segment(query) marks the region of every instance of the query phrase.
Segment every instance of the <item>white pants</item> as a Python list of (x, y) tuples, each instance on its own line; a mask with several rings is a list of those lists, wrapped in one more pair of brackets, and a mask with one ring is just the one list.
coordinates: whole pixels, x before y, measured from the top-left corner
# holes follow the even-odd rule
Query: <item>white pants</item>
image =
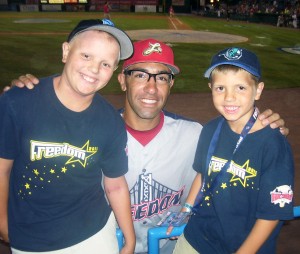
[(199, 254), (188, 242), (185, 238), (183, 233), (178, 239), (174, 249), (173, 254)]
[(53, 251), (41, 252), (30, 252), (22, 251), (12, 248), (12, 254), (97, 254), (101, 253), (110, 254), (118, 254), (119, 252), (118, 244), (116, 236), (116, 228), (117, 224), (113, 212), (112, 212), (106, 224), (99, 232), (87, 239), (81, 242), (70, 247), (58, 250)]

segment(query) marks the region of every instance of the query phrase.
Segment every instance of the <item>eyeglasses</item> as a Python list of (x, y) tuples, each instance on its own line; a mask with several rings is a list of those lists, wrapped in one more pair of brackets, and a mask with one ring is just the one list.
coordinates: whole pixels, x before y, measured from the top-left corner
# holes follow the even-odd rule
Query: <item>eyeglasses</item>
[(135, 82), (142, 84), (149, 82), (150, 78), (153, 77), (157, 85), (163, 85), (170, 84), (172, 80), (174, 77), (175, 76), (171, 73), (166, 72), (154, 74), (146, 72), (142, 70), (124, 70), (124, 74), (130, 76), (134, 79)]

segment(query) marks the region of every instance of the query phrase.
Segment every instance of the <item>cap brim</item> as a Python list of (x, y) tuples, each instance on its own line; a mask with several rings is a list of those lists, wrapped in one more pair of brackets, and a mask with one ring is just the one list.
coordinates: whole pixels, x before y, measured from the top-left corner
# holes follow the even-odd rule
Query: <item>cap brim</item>
[(253, 75), (259, 78), (262, 76), (258, 73), (258, 72), (254, 70), (250, 67), (246, 65), (232, 62), (229, 63), (228, 61), (226, 62), (220, 62), (212, 66), (208, 69), (205, 71), (204, 76), (206, 78), (210, 78), (211, 73), (217, 66), (224, 65), (231, 65), (239, 67), (243, 69), (244, 69), (249, 72)]
[(173, 74), (177, 74), (181, 71), (180, 70), (177, 66), (166, 64), (167, 67), (171, 70)]
[(129, 58), (133, 53), (133, 45), (131, 40), (129, 36), (123, 31), (115, 27), (107, 25), (95, 25), (81, 31), (80, 32), (80, 33), (85, 31), (94, 30), (98, 30), (106, 32), (110, 34), (116, 38), (120, 45), (120, 60), (123, 60)]

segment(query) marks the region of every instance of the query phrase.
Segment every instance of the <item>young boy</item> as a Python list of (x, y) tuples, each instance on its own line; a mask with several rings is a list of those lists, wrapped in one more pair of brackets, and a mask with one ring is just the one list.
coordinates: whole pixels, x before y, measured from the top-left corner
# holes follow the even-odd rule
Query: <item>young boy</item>
[(112, 22), (105, 20), (84, 20), (79, 22), (62, 45), (62, 60), (64, 67), (61, 74), (43, 78), (40, 86), (33, 90), (14, 88), (0, 96), (0, 238), (10, 243), (13, 254), (49, 253), (62, 254), (94, 254), (98, 253), (113, 254), (119, 253), (115, 230), (116, 226), (115, 217), (124, 234), (125, 240), (121, 253), (133, 254), (135, 244), (135, 235), (131, 216), (128, 186), (124, 175), (128, 172), (127, 143), (127, 136), (124, 123), (118, 112), (97, 92), (107, 85), (118, 65), (120, 59), (126, 59), (133, 54), (133, 45), (127, 34), (114, 26)]
[(255, 100), (259, 100), (265, 84), (260, 81), (261, 75), (260, 65), (256, 55), (248, 50), (240, 48), (227, 48), (214, 56), (210, 67), (205, 73), (205, 77), (209, 79), (209, 86), (212, 91), (213, 103), (222, 116), (210, 121), (202, 130), (193, 167), (197, 172), (183, 211), (194, 211), (181, 237), (180, 237), (173, 253), (177, 254), (182, 253), (188, 254), (193, 253), (210, 254), (227, 253), (263, 253), (268, 254), (276, 252), (276, 241), (281, 225), (280, 221), (293, 219), (293, 183), (294, 171), (293, 158), (290, 146), (285, 138), (278, 130), (274, 130), (269, 127), (263, 128), (260, 123), (256, 120), (258, 112), (255, 106)]

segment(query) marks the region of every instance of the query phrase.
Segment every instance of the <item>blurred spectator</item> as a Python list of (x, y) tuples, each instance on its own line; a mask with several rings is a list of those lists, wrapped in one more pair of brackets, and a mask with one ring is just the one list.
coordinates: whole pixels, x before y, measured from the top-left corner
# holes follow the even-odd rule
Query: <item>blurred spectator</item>
[(297, 14), (295, 11), (294, 14), (292, 16), (292, 24), (294, 28), (297, 28)]
[(282, 14), (281, 13), (278, 17), (277, 23), (277, 27), (285, 26), (284, 25), (284, 18)]
[(172, 18), (173, 18), (175, 14), (172, 4), (169, 9), (169, 17)]
[(103, 8), (104, 15), (104, 19), (108, 19), (111, 20), (110, 12), (111, 8), (108, 1), (106, 1)]

